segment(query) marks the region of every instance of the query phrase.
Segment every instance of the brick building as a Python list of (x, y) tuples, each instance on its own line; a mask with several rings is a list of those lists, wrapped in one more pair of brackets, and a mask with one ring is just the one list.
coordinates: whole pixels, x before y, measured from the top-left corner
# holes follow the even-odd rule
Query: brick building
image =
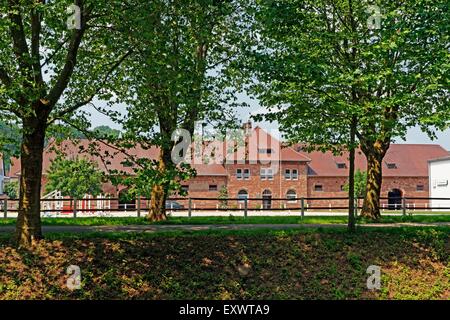
[[(299, 207), (299, 201), (295, 198), (319, 198), (346, 197), (347, 193), (343, 189), (347, 181), (348, 171), (348, 154), (336, 156), (329, 152), (304, 152), (300, 145), (290, 147), (282, 145), (280, 141), (259, 127), (254, 128), (248, 127), (245, 136), (240, 143), (233, 141), (201, 143), (200, 152), (194, 152), (195, 157), (188, 156), (197, 172), (197, 176), (188, 181), (181, 183), (191, 198), (218, 198), (222, 187), (226, 188), (229, 198), (237, 199), (227, 201), (227, 208), (239, 208), (243, 206), (243, 199), (247, 197), (249, 208), (290, 208)], [(383, 162), (383, 178), (382, 197), (395, 199), (402, 196), (411, 197), (429, 197), (428, 160), (449, 156), (449, 152), (438, 145), (393, 144), (387, 154)], [(103, 171), (114, 169), (132, 173), (132, 168), (125, 164), (127, 157), (124, 153), (102, 143), (97, 143), (99, 151), (96, 156), (84, 152), (88, 147), (90, 141), (82, 140), (76, 145), (67, 141), (60, 148), (70, 157), (81, 156), (86, 157), (97, 163)], [(308, 199), (307, 204), (312, 208), (321, 208), (347, 206), (346, 200), (319, 200)], [(148, 150), (135, 148), (127, 150), (128, 155), (157, 159), (158, 149), (153, 147)], [(45, 176), (55, 155), (50, 146), (44, 153), (43, 176), (43, 189), (45, 185)], [(103, 186), (104, 194), (115, 198), (127, 190), (122, 186), (116, 187), (108, 183)], [(216, 208), (223, 202), (216, 200), (194, 199), (194, 207), (199, 208)], [(356, 168), (362, 171), (366, 171), (366, 161), (362, 152), (358, 151), (356, 157)], [(15, 158), (9, 176), (14, 179), (20, 174), (20, 162)], [(422, 205), (428, 200), (415, 200), (413, 204)], [(187, 200), (178, 200), (182, 205), (187, 206)], [(382, 205), (387, 206), (389, 200), (383, 200)], [(114, 202), (113, 207), (120, 205)]]

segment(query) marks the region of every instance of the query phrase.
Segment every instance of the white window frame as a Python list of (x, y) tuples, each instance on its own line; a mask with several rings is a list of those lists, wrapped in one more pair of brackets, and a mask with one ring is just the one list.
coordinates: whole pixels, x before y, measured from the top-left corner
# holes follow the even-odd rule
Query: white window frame
[(267, 177), (266, 169), (265, 168), (261, 168), (260, 171), (260, 179), (263, 180), (268, 180)]
[[(247, 190), (240, 189), (242, 190), (239, 190), (237, 196), (239, 204), (240, 203), (244, 203), (246, 198), (248, 203), (249, 194)], [(241, 197), (245, 195), (241, 194), (240, 195), (240, 191), (245, 191), (246, 192), (245, 197)]]
[(273, 169), (269, 168), (265, 170), (267, 171), (266, 172), (267, 180), (273, 180), (274, 178)]
[(236, 179), (238, 180), (242, 180), (243, 178), (243, 173), (242, 169), (236, 169)]
[[(294, 180), (298, 180), (298, 169), (292, 169), (291, 174), (291, 179)], [(295, 171), (295, 175), (294, 173)]]
[[(249, 180), (251, 175), (250, 173), (250, 169), (247, 168), (243, 170), (243, 180)], [(247, 174), (246, 172), (247, 170)]]
[(285, 180), (291, 180), (292, 176), (291, 175), (291, 171), (290, 169), (286, 169), (285, 168), (284, 173)]
[[(296, 191), (291, 189), (292, 190), (288, 190), (286, 193), (286, 198), (289, 199), (289, 196), (293, 197), (291, 198), (297, 198), (297, 194)], [(297, 203), (297, 200), (296, 199), (294, 200), (287, 200), (287, 203)], [(294, 193), (290, 195), (289, 195), (290, 191), (293, 191)]]

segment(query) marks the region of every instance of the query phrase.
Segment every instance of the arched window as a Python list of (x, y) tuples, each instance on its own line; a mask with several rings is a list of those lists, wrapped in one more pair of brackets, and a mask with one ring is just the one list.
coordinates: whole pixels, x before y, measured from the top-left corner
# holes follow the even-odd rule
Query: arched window
[(238, 193), (238, 198), (240, 202), (244, 202), (245, 199), (248, 199), (248, 192), (245, 190), (240, 190)]
[(262, 201), (263, 209), (271, 209), (272, 205), (272, 192), (269, 190), (264, 190), (262, 194)]
[(296, 190), (288, 190), (286, 194), (286, 198), (288, 199), (288, 203), (296, 203), (297, 201), (296, 202), (297, 195), (295, 191)]
[(400, 210), (402, 206), (402, 200), (403, 194), (401, 190), (399, 189), (393, 189), (389, 192), (388, 193), (388, 206), (389, 210)]

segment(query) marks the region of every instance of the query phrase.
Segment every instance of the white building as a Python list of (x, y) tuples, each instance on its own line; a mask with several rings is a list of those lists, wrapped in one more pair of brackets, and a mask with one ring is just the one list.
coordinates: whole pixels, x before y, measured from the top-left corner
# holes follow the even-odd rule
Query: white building
[(450, 211), (450, 200), (438, 199), (432, 199), (435, 198), (450, 198), (450, 156), (442, 158), (429, 161), (430, 197), (430, 206), (436, 210)]

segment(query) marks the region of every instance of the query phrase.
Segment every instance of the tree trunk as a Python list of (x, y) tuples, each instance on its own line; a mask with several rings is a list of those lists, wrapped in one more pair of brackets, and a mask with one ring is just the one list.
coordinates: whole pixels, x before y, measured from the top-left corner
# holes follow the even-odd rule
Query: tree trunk
[(366, 191), (361, 216), (374, 220), (378, 220), (381, 216), (380, 209), (380, 201), (382, 182), (382, 161), (384, 157), (385, 152), (381, 153), (377, 152), (370, 152), (366, 154), (367, 162), (367, 178)]
[(45, 131), (45, 126), (37, 122), (31, 126), (24, 124), (23, 140), (21, 146), (21, 169), (20, 182), (19, 209), (16, 227), (16, 240), (19, 247), (29, 247), (37, 240), (42, 238), (40, 211), (40, 204), (42, 169), (42, 164), (44, 147)]
[(349, 214), (348, 223), (348, 229), (351, 233), (355, 231), (355, 144), (356, 138), (357, 120), (355, 116), (352, 119), (351, 130), (351, 134), (349, 162), (349, 209), (348, 216)]
[[(168, 195), (168, 187), (167, 183), (163, 182), (164, 183), (154, 185), (151, 190), (150, 209), (148, 219), (153, 222), (167, 220), (166, 209), (165, 205)], [(158, 169), (160, 177), (163, 178), (167, 169), (171, 162), (171, 150), (168, 148), (161, 147), (159, 163)], [(164, 178), (160, 180), (165, 180)]]
[(167, 219), (165, 204), (167, 198), (167, 194), (164, 189), (165, 189), (163, 185), (156, 185), (152, 187), (151, 195), (150, 212), (148, 217), (150, 221), (154, 222), (158, 221), (162, 221)]

